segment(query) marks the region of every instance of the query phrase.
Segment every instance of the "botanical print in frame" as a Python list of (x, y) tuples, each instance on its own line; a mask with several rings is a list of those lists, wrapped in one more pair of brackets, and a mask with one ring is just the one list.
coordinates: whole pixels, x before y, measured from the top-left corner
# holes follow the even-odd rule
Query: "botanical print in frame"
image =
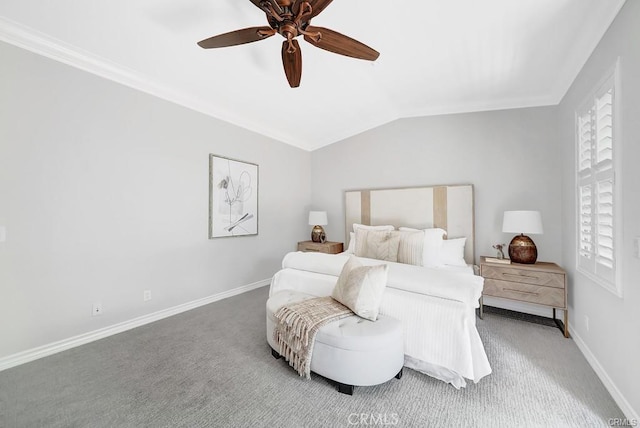
[(209, 239), (223, 237), (258, 235), (258, 165), (210, 154), (209, 171)]

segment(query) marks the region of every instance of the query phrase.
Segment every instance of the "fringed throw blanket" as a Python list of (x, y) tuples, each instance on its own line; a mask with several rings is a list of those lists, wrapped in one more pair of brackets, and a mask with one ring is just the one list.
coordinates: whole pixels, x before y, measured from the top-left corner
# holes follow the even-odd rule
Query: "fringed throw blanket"
[(275, 314), (277, 322), (274, 332), (274, 338), (279, 347), (279, 352), (300, 375), (310, 379), (310, 366), (316, 335), (321, 327), (335, 320), (349, 316), (353, 314), (351, 310), (331, 297), (318, 297), (286, 305), (280, 308)]

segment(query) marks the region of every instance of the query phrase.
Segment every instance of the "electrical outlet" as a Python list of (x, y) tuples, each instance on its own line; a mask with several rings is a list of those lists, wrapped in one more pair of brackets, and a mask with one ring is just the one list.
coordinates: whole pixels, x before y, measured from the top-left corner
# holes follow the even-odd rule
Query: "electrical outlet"
[(585, 327), (587, 332), (589, 332), (589, 317), (585, 315), (584, 317), (584, 321)]
[(92, 316), (97, 316), (102, 314), (103, 313), (102, 306), (100, 302), (96, 303), (94, 303), (92, 309)]
[(144, 290), (143, 295), (143, 301), (148, 301), (152, 299), (151, 294), (151, 290)]

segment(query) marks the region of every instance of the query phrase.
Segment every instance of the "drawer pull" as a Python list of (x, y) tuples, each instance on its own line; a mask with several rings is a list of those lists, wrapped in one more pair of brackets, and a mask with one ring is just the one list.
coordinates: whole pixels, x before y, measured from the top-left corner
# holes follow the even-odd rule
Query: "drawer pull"
[(539, 278), (535, 276), (529, 276), (527, 275), (515, 274), (504, 273), (501, 275), (505, 276), (509, 276), (517, 278), (526, 278), (536, 280), (540, 279)]
[(305, 250), (305, 251), (310, 252), (320, 252), (320, 250), (316, 249), (308, 248), (306, 249)]
[(507, 288), (503, 288), (503, 291), (508, 291), (520, 293), (524, 294), (528, 294), (538, 296), (539, 294), (540, 293), (526, 291), (518, 290)]

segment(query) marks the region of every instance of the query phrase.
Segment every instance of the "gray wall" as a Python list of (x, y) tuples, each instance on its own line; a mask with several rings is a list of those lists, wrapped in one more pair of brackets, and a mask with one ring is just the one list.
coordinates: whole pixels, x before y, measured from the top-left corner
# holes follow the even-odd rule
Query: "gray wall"
[[(640, 259), (634, 256), (633, 239), (640, 236), (640, 137), (640, 51), (638, 44), (640, 37), (640, 2), (628, 0), (562, 101), (560, 107), (560, 139), (562, 146), (563, 177), (562, 198), (563, 217), (562, 221), (563, 253), (571, 277), (570, 300), (571, 309), (570, 316), (574, 338), (599, 372), (614, 395), (624, 396), (626, 403), (623, 407), (629, 417), (638, 418), (640, 413), (640, 365), (638, 361), (640, 349)], [(616, 176), (617, 183), (622, 186), (622, 197), (618, 202), (622, 212), (622, 250), (617, 259), (621, 265), (624, 298), (617, 297), (575, 270), (576, 214), (575, 199), (575, 148), (574, 115), (577, 108), (613, 65), (620, 57), (621, 85), (617, 94), (621, 101), (621, 133), (616, 141), (622, 161), (622, 168)], [(584, 318), (589, 317), (588, 331)], [(630, 416), (630, 408), (634, 409), (635, 416)]]
[[(0, 358), (29, 349), (270, 278), (279, 267), (282, 258), (308, 230), (304, 220), (309, 206), (309, 153), (275, 141), (6, 44), (0, 43), (0, 224), (7, 227), (7, 241), (0, 244)], [(208, 156), (209, 152), (260, 164), (259, 236), (208, 240)], [(103, 316), (90, 317), (93, 302), (102, 302)], [(152, 290), (152, 301), (142, 303), (144, 289)]]
[(405, 119), (399, 120), (313, 152), (311, 183), (314, 208), (328, 210), (329, 224), (326, 228), (329, 239), (343, 241), (345, 236), (343, 191), (347, 189), (397, 187), (442, 184), (473, 184), (475, 189), (476, 255), (494, 255), (493, 244), (508, 243), (513, 236), (501, 233), (502, 215), (505, 210), (528, 209), (541, 210), (545, 234), (532, 236), (538, 247), (540, 260), (562, 263), (560, 224), (560, 163), (557, 151), (556, 108), (547, 107)]

